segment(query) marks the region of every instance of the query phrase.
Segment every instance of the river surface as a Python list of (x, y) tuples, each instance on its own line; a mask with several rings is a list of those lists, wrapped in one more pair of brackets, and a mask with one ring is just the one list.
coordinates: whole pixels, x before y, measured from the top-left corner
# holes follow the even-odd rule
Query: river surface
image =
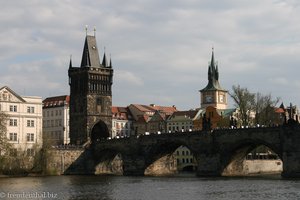
[(201, 178), (189, 175), (170, 177), (135, 177), (113, 176), (62, 176), (40, 177), (0, 178), (0, 200), (5, 199), (89, 199), (112, 200), (195, 200), (199, 199), (210, 200), (265, 200), (285, 200), (283, 199), (293, 200), (300, 199), (300, 179), (292, 179), (286, 180), (276, 176), (237, 178)]

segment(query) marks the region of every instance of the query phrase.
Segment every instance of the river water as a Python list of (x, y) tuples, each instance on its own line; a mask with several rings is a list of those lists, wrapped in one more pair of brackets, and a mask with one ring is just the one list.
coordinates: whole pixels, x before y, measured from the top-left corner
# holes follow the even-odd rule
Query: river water
[(288, 180), (282, 179), (278, 176), (274, 176), (238, 178), (201, 178), (189, 175), (184, 176), (164, 177), (136, 177), (114, 176), (62, 176), (40, 177), (0, 178), (0, 199), (81, 199), (119, 200), (195, 200), (199, 199), (210, 200), (256, 200), (282, 200), (286, 199), (291, 200), (300, 199), (300, 180)]

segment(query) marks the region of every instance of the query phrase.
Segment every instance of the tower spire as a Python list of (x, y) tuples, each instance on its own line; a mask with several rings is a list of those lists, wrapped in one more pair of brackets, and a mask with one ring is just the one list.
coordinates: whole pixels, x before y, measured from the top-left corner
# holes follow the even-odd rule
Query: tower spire
[(112, 68), (112, 64), (111, 53), (110, 55), (110, 60), (109, 67)]
[(100, 60), (95, 36), (87, 35), (86, 36), (85, 42), (82, 55), (81, 67), (100, 67)]
[(104, 67), (107, 67), (107, 62), (105, 50), (105, 46), (104, 49), (104, 53), (103, 57), (102, 64)]
[(72, 53), (70, 56), (69, 68), (72, 68)]
[[(215, 63), (214, 58), (214, 47), (212, 47), (212, 53), (211, 62), (211, 66), (214, 67)], [(213, 69), (213, 70), (214, 70), (215, 69)]]
[(88, 25), (85, 25), (85, 29), (86, 35), (87, 36), (88, 29)]

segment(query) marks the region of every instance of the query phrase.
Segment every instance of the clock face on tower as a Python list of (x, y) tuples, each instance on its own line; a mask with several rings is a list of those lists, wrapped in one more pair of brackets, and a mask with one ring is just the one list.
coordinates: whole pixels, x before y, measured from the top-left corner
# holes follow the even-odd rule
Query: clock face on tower
[(219, 97), (220, 102), (223, 103), (224, 101), (224, 97), (225, 96), (221, 95)]
[(212, 97), (210, 96), (206, 96), (206, 101), (207, 103), (211, 103), (212, 101)]

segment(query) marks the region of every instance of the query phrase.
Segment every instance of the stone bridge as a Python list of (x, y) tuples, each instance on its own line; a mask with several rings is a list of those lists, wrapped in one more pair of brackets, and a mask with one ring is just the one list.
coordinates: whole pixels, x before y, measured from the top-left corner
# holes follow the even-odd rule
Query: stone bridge
[(211, 176), (234, 175), (242, 169), (241, 162), (247, 154), (260, 145), (265, 145), (274, 151), (281, 159), (283, 163), (283, 168), (282, 177), (300, 177), (300, 126), (290, 126), (287, 127), (251, 128), (239, 129), (229, 129), (209, 131), (186, 132), (145, 135), (143, 136), (99, 141), (92, 144), (89, 149), (84, 151), (79, 158), (78, 158), (64, 170), (64, 174), (89, 173), (95, 174), (97, 166), (104, 163), (108, 164), (114, 161), (118, 154), (120, 173), (124, 175), (143, 175), (147, 174), (147, 170), (156, 162), (162, 159), (166, 162), (176, 149), (182, 145), (188, 147), (193, 154), (198, 164), (197, 176)]

